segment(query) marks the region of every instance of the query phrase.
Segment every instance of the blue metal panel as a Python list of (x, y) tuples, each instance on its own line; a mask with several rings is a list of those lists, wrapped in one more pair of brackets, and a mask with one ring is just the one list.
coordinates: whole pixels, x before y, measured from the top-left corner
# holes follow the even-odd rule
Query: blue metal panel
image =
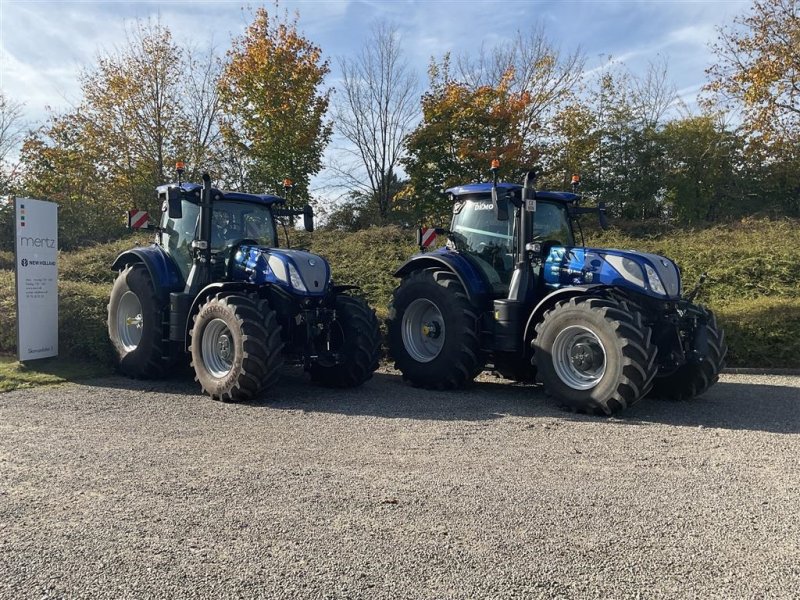
[[(231, 262), (230, 273), (231, 279), (257, 285), (263, 285), (272, 284), (280, 286), (293, 295), (318, 297), (324, 295), (327, 291), (327, 284), (330, 280), (330, 268), (326, 260), (306, 252), (244, 245), (238, 249)], [(307, 256), (316, 258), (318, 262), (318, 269), (320, 273), (316, 280), (323, 283), (315, 290), (311, 281), (304, 281), (308, 291), (298, 290), (291, 285), (288, 275), (288, 264), (293, 265), (302, 279), (309, 269), (297, 261)], [(278, 259), (283, 267), (283, 273), (276, 273), (270, 263), (271, 259)], [(281, 266), (276, 266), (279, 271)]]
[(172, 292), (183, 291), (185, 283), (177, 266), (161, 247), (153, 243), (151, 246), (133, 249), (122, 253), (117, 257), (111, 267), (114, 271), (128, 265), (142, 262), (147, 268), (157, 294), (162, 298)]
[[(542, 273), (547, 288), (558, 289), (567, 286), (593, 285), (597, 284), (627, 289), (659, 299), (676, 299), (680, 296), (677, 289), (673, 294), (664, 295), (652, 291), (648, 285), (638, 285), (623, 276), (623, 274), (610, 264), (607, 257), (612, 256), (630, 260), (641, 266), (648, 265), (658, 271), (652, 260), (652, 255), (645, 255), (635, 252), (610, 249), (579, 248), (575, 247), (553, 246), (545, 261)], [(646, 280), (643, 272), (642, 279)]]

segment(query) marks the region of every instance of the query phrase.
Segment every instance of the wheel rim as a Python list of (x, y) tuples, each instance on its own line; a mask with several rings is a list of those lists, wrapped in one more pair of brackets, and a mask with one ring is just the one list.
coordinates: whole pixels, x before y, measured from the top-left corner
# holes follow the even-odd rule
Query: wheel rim
[(212, 319), (204, 329), (202, 340), (202, 357), (204, 365), (210, 374), (216, 378), (221, 378), (227, 375), (231, 370), (234, 356), (233, 337), (226, 323), (221, 319)]
[(606, 351), (601, 341), (591, 330), (580, 326), (569, 326), (559, 332), (553, 344), (552, 357), (554, 369), (559, 378), (568, 386), (577, 390), (586, 390), (596, 386), (603, 377), (606, 369)]
[(420, 298), (413, 301), (405, 311), (402, 321), (402, 336), (405, 349), (411, 357), (418, 362), (430, 362), (440, 354), (445, 342), (445, 327), (442, 315), (437, 306), (429, 300)]
[(126, 291), (122, 296), (119, 303), (117, 314), (117, 329), (118, 337), (125, 350), (129, 352), (135, 350), (141, 341), (143, 325), (142, 307), (138, 297), (133, 291)]

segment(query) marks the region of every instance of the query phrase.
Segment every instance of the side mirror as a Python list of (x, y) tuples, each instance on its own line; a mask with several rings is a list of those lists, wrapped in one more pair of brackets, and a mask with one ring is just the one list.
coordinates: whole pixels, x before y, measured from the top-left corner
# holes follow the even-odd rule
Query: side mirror
[(172, 219), (178, 219), (182, 218), (182, 207), (179, 189), (175, 187), (171, 187), (167, 189), (168, 216)]
[(508, 221), (509, 218), (507, 197), (503, 197), (502, 202), (498, 196), (496, 187), (492, 186), (492, 199), (494, 212), (496, 220), (501, 221)]
[(314, 232), (313, 211), (311, 205), (306, 204), (303, 209), (303, 219), (304, 229), (308, 232)]

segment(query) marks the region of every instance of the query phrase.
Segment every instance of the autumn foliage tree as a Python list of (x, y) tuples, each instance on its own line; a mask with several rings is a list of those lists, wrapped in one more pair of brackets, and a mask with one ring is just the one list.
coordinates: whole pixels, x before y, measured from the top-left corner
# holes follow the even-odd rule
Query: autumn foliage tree
[(302, 198), (307, 195), (310, 177), (320, 171), (322, 154), (331, 136), (331, 125), (324, 121), (329, 102), (329, 91), (322, 90), (323, 81), (329, 70), (328, 61), (322, 59), (321, 49), (298, 33), (296, 20), (275, 20), (261, 7), (243, 36), (235, 40), (219, 82), (220, 97), (225, 114), (222, 131), (226, 144), (236, 159), (235, 171), (229, 179), (229, 184), (252, 191), (280, 191), (280, 183), (287, 177), (294, 182), (294, 194)]
[(23, 185), (25, 194), (58, 202), (61, 208), (62, 242), (66, 247), (89, 240), (102, 240), (117, 235), (122, 228), (124, 211), (133, 208), (149, 210), (157, 218), (159, 210), (154, 187), (174, 179), (173, 166), (177, 160), (189, 161), (191, 171), (197, 176), (202, 169), (220, 173), (219, 102), (216, 93), (216, 60), (211, 49), (190, 56), (174, 39), (169, 29), (157, 22), (137, 21), (130, 26), (124, 43), (113, 51), (100, 54), (95, 65), (83, 71), (80, 78), (82, 99), (72, 111), (51, 115), (48, 121), (27, 137), (23, 145), (22, 158), (26, 167)]
[(442, 219), (450, 208), (440, 192), (447, 187), (468, 182), (486, 180), (491, 161), (496, 158), (502, 162), (506, 173), (519, 173), (532, 163), (535, 151), (526, 141), (522, 126), (530, 96), (526, 91), (516, 92), (511, 89), (514, 71), (510, 68), (495, 85), (486, 84), (473, 88), (452, 78), (447, 57), (441, 64), (433, 63), (430, 70), (431, 88), (422, 98), (423, 121), (409, 136), (407, 142), (408, 155), (403, 162), (411, 182), (404, 193), (404, 205), (415, 220)]
[(800, 139), (800, 3), (796, 0), (755, 0), (750, 14), (736, 19), (734, 28), (720, 28), (718, 43), (712, 47), (719, 60), (707, 70), (711, 80), (705, 88), (727, 107), (742, 108), (745, 117), (743, 122), (747, 130), (769, 140)]
[(718, 61), (707, 70), (710, 80), (706, 87), (706, 105), (718, 109), (732, 109), (742, 114), (741, 129), (746, 141), (745, 153), (750, 168), (748, 172), (760, 182), (751, 192), (756, 201), (755, 211), (760, 208), (776, 209), (783, 214), (800, 215), (800, 108), (800, 2), (796, 0), (755, 0), (749, 13), (736, 19), (733, 27), (719, 29), (719, 40), (713, 47)]

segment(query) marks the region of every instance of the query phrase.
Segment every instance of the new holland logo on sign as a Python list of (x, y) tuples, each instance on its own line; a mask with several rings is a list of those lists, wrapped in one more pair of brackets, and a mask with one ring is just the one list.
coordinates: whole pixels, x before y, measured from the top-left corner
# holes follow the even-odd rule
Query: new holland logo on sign
[(57, 262), (58, 243), (57, 230), (57, 204), (31, 199), (15, 199), (16, 225), (16, 243), (17, 341), (18, 357), (20, 361), (56, 356), (58, 352), (58, 307)]

